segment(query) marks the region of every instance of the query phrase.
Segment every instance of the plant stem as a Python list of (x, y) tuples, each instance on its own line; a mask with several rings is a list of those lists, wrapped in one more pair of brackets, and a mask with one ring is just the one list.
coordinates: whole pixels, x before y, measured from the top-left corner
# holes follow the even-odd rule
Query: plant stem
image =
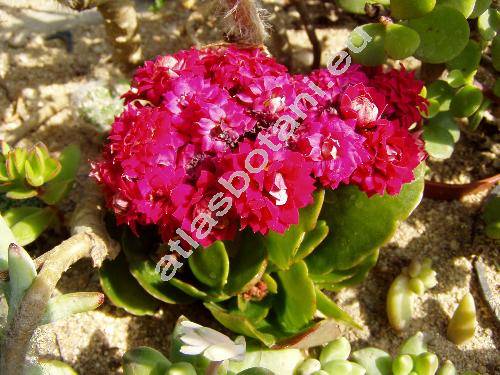
[(267, 37), (266, 27), (261, 17), (262, 9), (260, 9), (256, 0), (221, 0), (221, 3), (226, 12), (224, 19), (225, 26), (227, 35), (231, 40), (236, 42), (254, 45), (262, 45)]
[(138, 65), (142, 60), (141, 38), (138, 32), (137, 14), (136, 14), (133, 1), (129, 0), (57, 0), (62, 4), (69, 7), (74, 10), (81, 11), (96, 7), (104, 19), (106, 32), (109, 40), (113, 47), (113, 57), (118, 63), (123, 64), (124, 68), (129, 69)]
[(298, 12), (300, 16), (305, 29), (313, 48), (313, 61), (311, 67), (312, 70), (319, 68), (321, 60), (321, 56), (322, 52), (321, 49), (321, 45), (317, 37), (315, 29), (310, 19), (308, 11), (306, 6), (303, 0), (292, 0), (292, 4), (294, 5)]

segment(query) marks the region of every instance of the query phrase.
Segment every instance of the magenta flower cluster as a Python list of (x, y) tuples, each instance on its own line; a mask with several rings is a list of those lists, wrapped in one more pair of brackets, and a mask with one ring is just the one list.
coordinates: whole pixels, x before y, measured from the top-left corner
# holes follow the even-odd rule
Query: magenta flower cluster
[[(125, 223), (135, 230), (142, 225), (156, 225), (165, 242), (174, 237), (177, 227), (192, 235), (193, 223), (204, 213), (213, 218), (213, 225), (207, 236), (198, 240), (205, 246), (218, 239), (232, 239), (238, 231), (247, 227), (264, 235), (271, 230), (282, 233), (291, 225), (298, 222), (299, 210), (312, 202), (312, 193), (319, 188), (335, 189), (341, 184), (356, 184), (368, 194), (398, 194), (403, 184), (414, 180), (413, 171), (425, 156), (419, 132), (413, 129), (421, 120), (421, 112), (426, 110), (426, 102), (419, 94), (423, 86), (412, 74), (399, 69), (387, 72), (352, 65), (341, 75), (334, 76), (325, 68), (306, 76), (288, 74), (286, 68), (257, 48), (222, 46), (200, 50), (191, 49), (146, 62), (135, 74), (130, 91), (125, 94), (126, 108), (115, 120), (101, 159), (93, 163), (92, 174), (104, 189), (108, 207), (113, 210), (119, 223)], [(249, 175), (248, 187), (237, 196), (231, 194), (218, 182), (221, 177), (228, 181), (238, 171), (245, 169), (248, 154), (264, 147), (268, 156), (265, 168)], [(284, 118), (295, 125), (286, 138), (281, 136), (274, 125)], [(263, 162), (264, 155), (255, 154), (253, 164)], [(244, 182), (234, 178), (233, 184), (236, 190)], [(315, 100), (301, 100), (304, 95)]]

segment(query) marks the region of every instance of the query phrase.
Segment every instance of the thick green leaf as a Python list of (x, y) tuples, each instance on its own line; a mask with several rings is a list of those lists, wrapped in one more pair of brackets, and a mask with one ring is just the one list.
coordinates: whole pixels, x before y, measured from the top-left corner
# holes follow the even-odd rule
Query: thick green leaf
[(94, 310), (104, 302), (104, 296), (102, 293), (94, 292), (78, 292), (74, 293), (69, 293), (54, 297), (50, 299), (40, 323), (40, 325), (47, 324), (60, 320), (75, 314)]
[(279, 284), (277, 299), (274, 309), (278, 317), (278, 321), (285, 331), (290, 332), (295, 332), (305, 327), (312, 319), (316, 310), (316, 296), (313, 283), (308, 274), (308, 270), (306, 264), (302, 261), (293, 264), (287, 271), (278, 271), (277, 273)]
[(417, 32), (406, 26), (399, 24), (391, 24), (386, 26), (386, 34), (384, 48), (390, 58), (397, 59), (403, 59), (412, 56), (417, 49), (420, 43), (420, 38)]
[(499, 30), (500, 26), (500, 11), (494, 8), (490, 8), (478, 17), (478, 29), (481, 36), (484, 40), (488, 41), (492, 40), (497, 34)]
[(470, 31), (467, 21), (460, 12), (452, 8), (445, 6), (436, 6), (432, 12), (420, 18), (409, 20), (407, 24), (419, 34), (421, 42), (415, 54), (416, 57), (424, 62), (437, 64), (438, 63), (443, 63), (452, 59), (460, 54), (467, 44), (469, 40)]
[(52, 225), (57, 218), (55, 211), (49, 207), (39, 208), (29, 215), (24, 217), (10, 228), (15, 237), (18, 244), (24, 246), (31, 243), (37, 239), (46, 229)]
[(61, 165), (61, 169), (57, 176), (44, 186), (44, 190), (40, 197), (47, 204), (52, 205), (60, 201), (71, 190), (80, 164), (81, 154), (79, 147), (75, 145), (70, 145), (63, 150), (59, 158), (59, 161)]
[(197, 279), (201, 282), (213, 288), (220, 289), (227, 283), (229, 272), (229, 258), (224, 245), (223, 241), (216, 241), (213, 244), (206, 248), (197, 248), (188, 259), (191, 270)]
[(477, 111), (469, 118), (469, 121), (468, 128), (473, 131), (476, 130), (479, 125), (483, 119), (492, 102), (488, 99), (484, 99), (481, 105)]
[(439, 111), (448, 111), (452, 99), (454, 95), (455, 91), (448, 83), (442, 80), (436, 80), (426, 87), (427, 89), (427, 93), (426, 97), (430, 100), (436, 100), (439, 104)]
[(341, 322), (355, 328), (361, 329), (361, 326), (357, 323), (354, 320), (349, 314), (344, 311), (333, 301), (326, 295), (317, 287), (315, 288), (317, 305), (318, 310), (326, 316), (334, 319), (338, 322)]
[(385, 28), (382, 24), (376, 23), (371, 23), (356, 27), (351, 33), (348, 40), (348, 47), (351, 55), (354, 61), (366, 66), (378, 66), (385, 62), (385, 52), (384, 48), (385, 38)]
[(470, 39), (468, 43), (460, 54), (451, 60), (446, 63), (448, 69), (451, 70), (458, 69), (465, 73), (476, 70), (479, 65), (481, 58), (481, 48), (478, 43)]
[(22, 247), (15, 245), (9, 246), (8, 255), (9, 277), (9, 283), (8, 304), (9, 308), (8, 317), (8, 321), (11, 321), (25, 293), (32, 284), (36, 276), (37, 276), (36, 267), (33, 261), (27, 252)]
[(483, 95), (481, 89), (471, 85), (464, 85), (457, 93), (452, 100), (450, 106), (450, 110), (454, 116), (459, 117), (469, 117), (478, 110), (483, 100)]
[(144, 290), (155, 298), (161, 301), (172, 304), (181, 303), (188, 303), (193, 301), (193, 297), (198, 298), (206, 298), (207, 294), (194, 286), (180, 280), (175, 277), (168, 281), (161, 280), (161, 276), (156, 270), (156, 264), (146, 256), (147, 249), (145, 249), (141, 239), (132, 234), (129, 230), (125, 230), (122, 235), (122, 248), (128, 261), (130, 272)]
[(491, 47), (491, 51), (492, 63), (495, 70), (500, 71), (500, 35), (497, 35), (493, 40)]
[(228, 281), (224, 288), (224, 292), (229, 295), (235, 295), (247, 291), (261, 279), (267, 267), (266, 250), (262, 237), (246, 231), (239, 240), (231, 243), (230, 246), (237, 246), (237, 249), (232, 248), (235, 253), (230, 254), (230, 269)]
[(10, 244), (17, 242), (7, 223), (0, 213), (0, 271), (4, 271), (8, 269), (8, 249)]
[(348, 270), (361, 262), (369, 255), (389, 241), (396, 229), (399, 221), (406, 219), (420, 202), (423, 191), (423, 178), (424, 164), (414, 170), (415, 180), (411, 183), (405, 184), (398, 195), (373, 196), (369, 198), (366, 194), (354, 186), (344, 186), (332, 191), (327, 192), (321, 216), (327, 223), (330, 229), (329, 235), (311, 255), (306, 258), (307, 265), (311, 273), (318, 274), (326, 274), (335, 270)]
[(432, 11), (436, 3), (436, 0), (391, 0), (390, 3), (391, 13), (393, 17), (400, 19), (406, 19), (417, 18), (422, 16)]
[(122, 252), (115, 260), (108, 260), (104, 262), (99, 272), (101, 286), (104, 292), (111, 302), (116, 306), (122, 308), (128, 312), (135, 315), (153, 315), (159, 307), (159, 302), (146, 293), (142, 287), (130, 273), (127, 262)]
[(423, 137), (425, 141), (425, 148), (429, 155), (437, 159), (445, 159), (450, 157), (453, 151), (455, 143), (459, 140), (460, 134), (460, 130), (458, 126), (450, 112), (442, 112), (430, 119), (424, 127)]
[(361, 349), (352, 353), (352, 359), (366, 369), (366, 375), (392, 375), (392, 359), (390, 355), (384, 351), (377, 348), (368, 347), (370, 348)]
[(476, 0), (437, 0), (437, 4), (439, 5), (443, 5), (448, 6), (457, 10), (464, 15), (465, 18), (468, 18), (472, 13), (473, 12)]
[(469, 17), (470, 18), (476, 18), (483, 14), (490, 6), (492, 2), (492, 0), (476, 0), (475, 5), (473, 11)]
[(341, 8), (345, 11), (352, 13), (359, 14), (365, 14), (365, 4), (368, 3), (378, 3), (388, 7), (389, 3), (389, 0), (338, 0), (338, 3)]
[(303, 259), (313, 252), (316, 247), (328, 236), (329, 229), (324, 220), (319, 220), (317, 224), (316, 228), (306, 233), (304, 239), (300, 245), (298, 250), (294, 258), (295, 262)]
[[(242, 295), (237, 295), (237, 308), (236, 312), (244, 316), (256, 325), (266, 318), (269, 312), (271, 306), (274, 299), (272, 296), (265, 298), (260, 301), (256, 301), (248, 300)], [(231, 309), (227, 310), (231, 312)]]
[(233, 373), (241, 374), (241, 372), (252, 368), (258, 367), (267, 369), (277, 374), (295, 374), (294, 370), (306, 357), (305, 353), (297, 349), (283, 349), (279, 350), (273, 349), (267, 349), (249, 343), (249, 345), (243, 361), (230, 360), (228, 364), (228, 369)]
[(22, 186), (15, 186), (17, 187), (10, 188), (8, 189), (6, 194), (7, 198), (19, 200), (31, 198), (37, 196), (38, 192), (34, 189)]
[(204, 303), (205, 307), (210, 311), (217, 321), (227, 328), (234, 332), (242, 334), (249, 337), (252, 337), (259, 340), (269, 347), (275, 343), (275, 338), (273, 335), (261, 332), (244, 316), (233, 313), (231, 313), (214, 303)]
[(315, 228), (319, 214), (320, 214), (324, 199), (324, 190), (319, 190), (314, 196), (314, 202), (310, 205), (301, 209), (299, 213), (299, 223), (291, 226), (283, 235), (272, 231), (267, 234), (264, 238), (264, 243), (267, 249), (269, 260), (280, 269), (286, 269), (290, 266), (304, 239), (307, 231), (311, 231)]
[(126, 352), (123, 357), (123, 367), (124, 375), (164, 375), (166, 370), (170, 367), (171, 363), (165, 356), (155, 349), (147, 347), (138, 347)]
[(41, 207), (25, 206), (15, 207), (3, 212), (4, 219), (8, 226), (11, 227), (25, 218), (31, 215), (40, 211)]
[(53, 360), (39, 359), (37, 364), (27, 367), (26, 371), (26, 375), (77, 375), (79, 374), (68, 365), (61, 361)]

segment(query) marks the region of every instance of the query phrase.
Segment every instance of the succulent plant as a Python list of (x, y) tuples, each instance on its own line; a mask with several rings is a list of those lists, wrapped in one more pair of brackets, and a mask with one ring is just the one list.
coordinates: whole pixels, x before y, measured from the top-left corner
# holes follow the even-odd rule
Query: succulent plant
[[(435, 375), (456, 375), (457, 372), (452, 362), (446, 360), (440, 369), (438, 356), (428, 350), (424, 335), (420, 331), (403, 342), (394, 358), (383, 350), (371, 347), (361, 349), (351, 353), (350, 343), (343, 337), (338, 338), (321, 348), (310, 351), (298, 349), (272, 349), (264, 348), (250, 341), (242, 353), (239, 349), (234, 352), (230, 349), (238, 345), (227, 337), (208, 328), (202, 327), (181, 317), (176, 326), (172, 339), (170, 359), (154, 349), (142, 347), (131, 350), (124, 355), (123, 364), (125, 375), (177, 374), (182, 375), (200, 374), (215, 375), (254, 374), (307, 375)], [(218, 352), (237, 354), (234, 356), (224, 356), (225, 360), (217, 361), (207, 358), (206, 352), (193, 351), (185, 348), (186, 341), (196, 345), (203, 344), (207, 347), (216, 348)], [(195, 337), (184, 334), (182, 325), (187, 323), (207, 332), (201, 336)], [(476, 373), (464, 372), (470, 375)]]
[(485, 232), (487, 236), (491, 238), (496, 240), (500, 239), (500, 187), (497, 187), (493, 189), (485, 204), (483, 213), (482, 217), (486, 225)]
[[(3, 323), (0, 327), (1, 356), (6, 355), (6, 351), (13, 350), (12, 343), (8, 342), (8, 333), (11, 327), (23, 324), (19, 310), (24, 297), (28, 294), (37, 294), (37, 290), (46, 287), (46, 275), (38, 275), (35, 263), (24, 249), (14, 243), (8, 244), (2, 241), (0, 250), (7, 252), (9, 277), (7, 281), (0, 281), (0, 303), (4, 308), (0, 309), (0, 319)], [(49, 300), (44, 313), (38, 323), (39, 326), (51, 323), (77, 313), (93, 310), (102, 304), (104, 297), (103, 293), (78, 292), (54, 296)], [(26, 373), (31, 375), (38, 374), (53, 374), (58, 373), (71, 375), (76, 373), (60, 361), (42, 361), (29, 364), (26, 369)], [(0, 232), (3, 240), (7, 235), (11, 240), (14, 236), (2, 220), (0, 215)], [(25, 366), (21, 363), (16, 364), (21, 370)]]
[[(195, 250), (174, 278), (165, 282), (157, 271), (156, 262), (162, 255), (163, 247), (154, 234), (144, 234), (138, 239), (128, 230), (121, 230), (123, 252), (116, 260), (106, 262), (100, 270), (101, 283), (104, 291), (114, 304), (134, 314), (153, 314), (161, 301), (168, 303), (187, 303), (200, 299), (220, 323), (234, 332), (257, 339), (270, 347), (278, 343), (282, 344), (298, 334), (312, 333), (323, 323), (318, 315), (353, 326), (357, 326), (350, 316), (340, 309), (323, 290), (334, 291), (360, 283), (377, 261), (380, 247), (389, 240), (399, 220), (405, 219), (419, 202), (422, 192), (422, 169), (419, 168), (417, 180), (404, 186), (400, 195), (368, 197), (355, 186), (340, 188), (334, 191), (318, 191), (313, 204), (301, 210), (299, 224), (293, 226), (282, 235), (272, 232), (265, 236), (244, 231), (236, 241), (218, 241), (206, 248)], [(330, 340), (336, 332), (331, 331), (329, 336), (323, 337), (315, 346)]]
[[(498, 97), (491, 82), (475, 82), (476, 74), (481, 64), (494, 75), (500, 68), (500, 38), (497, 34), (500, 28), (500, 11), (492, 5), (491, 0), (469, 0), (465, 1), (443, 0), (391, 0), (379, 2), (379, 9), (374, 18), (379, 18), (376, 22), (361, 25), (355, 28), (349, 38), (349, 47), (352, 58), (357, 62), (367, 66), (377, 66), (382, 64), (389, 58), (395, 60), (404, 59), (412, 56), (422, 62), (423, 68), (440, 69), (438, 64), (442, 64), (441, 72), (445, 67), (447, 72), (442, 79), (430, 78), (426, 88), (427, 96), (430, 106), (428, 111), (425, 115), (428, 119), (422, 128), (428, 154), (437, 159), (448, 159), (460, 137), (460, 128), (456, 118), (468, 118), (468, 130), (475, 130), (486, 116), (489, 109)], [(346, 11), (370, 16), (369, 7), (365, 8), (366, 0), (338, 0), (339, 6)], [(491, 67), (487, 67), (482, 62), (491, 59)]]
[(474, 300), (471, 294), (467, 293), (462, 299), (454, 313), (448, 325), (447, 334), (448, 339), (458, 345), (470, 340), (474, 336), (477, 325), (476, 312)]
[(387, 314), (389, 322), (394, 329), (398, 330), (402, 330), (408, 327), (410, 321), (413, 315), (414, 300), (417, 295), (421, 295), (427, 290), (434, 287), (437, 283), (436, 277), (436, 273), (431, 267), (432, 264), (430, 259), (427, 258), (420, 262), (414, 259), (409, 266), (403, 269), (402, 273), (395, 278), (390, 287), (387, 296)]
[[(70, 146), (64, 149), (58, 158), (54, 157), (43, 143), (37, 143), (32, 148), (17, 147), (11, 149), (7, 143), (1, 141), (0, 164), (0, 194), (5, 194), (5, 198), (11, 200), (7, 210), (2, 212), (3, 220), (10, 228), (18, 245), (24, 246), (34, 241), (38, 236), (58, 219), (57, 211), (54, 207), (69, 191), (73, 184), (80, 161), (80, 152), (77, 146)], [(0, 251), (0, 271), (6, 270), (7, 264), (7, 248), (3, 245), (3, 251)]]

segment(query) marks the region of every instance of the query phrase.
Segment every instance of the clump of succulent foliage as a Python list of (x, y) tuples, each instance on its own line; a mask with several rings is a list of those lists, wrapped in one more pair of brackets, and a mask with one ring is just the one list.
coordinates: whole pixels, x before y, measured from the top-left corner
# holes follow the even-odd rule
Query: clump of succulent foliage
[(389, 322), (394, 329), (399, 330), (403, 330), (408, 327), (413, 315), (414, 303), (416, 296), (420, 296), (427, 290), (432, 288), (437, 285), (436, 273), (431, 267), (431, 260), (427, 258), (420, 262), (414, 259), (409, 266), (403, 269), (401, 274), (397, 276), (390, 286), (387, 296), (387, 314)]
[[(343, 74), (334, 76), (326, 68), (315, 71), (307, 77), (289, 74), (285, 68), (258, 48), (224, 45), (199, 50), (193, 49), (149, 61), (136, 72), (130, 91), (124, 95), (126, 108), (114, 123), (101, 159), (93, 163), (92, 175), (102, 187), (109, 208), (120, 226), (114, 233), (122, 237), (122, 254), (101, 269), (101, 284), (112, 302), (134, 314), (152, 314), (160, 302), (183, 303), (201, 300), (219, 322), (231, 330), (259, 340), (269, 346), (285, 342), (297, 335), (316, 330), (325, 318), (357, 326), (324, 291), (334, 291), (360, 283), (377, 261), (379, 248), (389, 240), (400, 220), (404, 220), (421, 200), (423, 185), (422, 174), (425, 155), (418, 125), (427, 102), (419, 95), (424, 85), (404, 70), (374, 70), (346, 64)], [(286, 131), (286, 122), (293, 122), (292, 131)], [(307, 94), (312, 99), (302, 100), (300, 94)], [(249, 154), (255, 156), (251, 164), (247, 164)]]
[[(38, 143), (31, 147), (19, 147), (11, 148), (6, 142), (1, 142), (0, 163), (0, 192), (2, 199), (1, 213), (5, 222), (11, 229), (16, 243), (22, 246), (28, 245), (38, 238), (43, 231), (58, 222), (59, 216), (56, 206), (66, 195), (72, 187), (80, 161), (80, 152), (77, 146), (69, 146), (62, 151), (58, 157), (52, 155), (43, 143)], [(4, 244), (4, 239), (0, 239), (3, 246), (0, 252), (0, 271), (7, 268), (7, 248)]]
[(118, 85), (110, 89), (100, 81), (93, 81), (84, 85), (75, 91), (73, 98), (74, 105), (78, 112), (84, 119), (97, 127), (101, 131), (108, 131), (114, 119), (123, 109), (123, 101), (120, 97), (120, 93), (127, 91), (127, 85)]
[[(426, 143), (426, 151), (432, 156), (438, 159), (445, 159), (451, 156), (454, 145), (460, 137), (460, 129), (456, 118), (467, 118), (467, 129), (475, 130), (488, 112), (492, 104), (498, 104), (500, 80), (479, 83), (475, 78), (480, 66), (488, 70), (494, 78), (500, 69), (500, 36), (497, 35), (500, 28), (500, 13), (490, 0), (466, 0), (462, 1), (436, 0), (411, 1), (405, 0), (370, 1), (362, 0), (339, 0), (339, 6), (348, 12), (365, 13), (365, 3), (367, 13), (379, 18), (376, 22), (358, 26), (350, 36), (350, 51), (355, 61), (367, 66), (377, 66), (384, 63), (387, 58), (398, 60), (412, 56), (422, 62), (422, 71), (433, 71), (444, 72), (438, 80), (434, 77), (430, 77), (425, 92), (430, 105), (427, 113), (423, 136)], [(379, 3), (376, 13), (370, 5), (374, 3)], [(366, 49), (357, 50), (366, 42)]]
[[(438, 357), (428, 350), (424, 334), (420, 332), (404, 341), (394, 357), (382, 350), (372, 347), (364, 348), (351, 353), (351, 346), (347, 339), (340, 337), (323, 346), (308, 350), (294, 348), (280, 349), (263, 348), (254, 342), (234, 341), (212, 329), (199, 326), (181, 317), (178, 322), (172, 336), (171, 351), (168, 359), (161, 353), (151, 348), (143, 347), (131, 350), (124, 355), (123, 360), (124, 375), (176, 374), (181, 375), (227, 375), (239, 374), (254, 375), (378, 375), (454, 375), (458, 374), (452, 362), (446, 360), (440, 367)], [(467, 371), (462, 375), (472, 375), (477, 373)], [(187, 331), (183, 325), (190, 327)]]
[[(0, 370), (14, 374), (8, 368), (9, 364), (5, 363), (6, 359), (19, 343), (13, 340), (12, 333), (15, 327), (23, 326), (28, 323), (23, 320), (23, 313), (19, 309), (26, 309), (35, 308), (37, 298), (54, 276), (51, 272), (44, 272), (38, 275), (36, 264), (22, 247), (15, 244), (15, 236), (0, 215), (0, 253), (7, 253), (8, 267), (8, 279), (0, 282)], [(83, 292), (78, 292), (52, 296), (48, 301), (40, 320), (36, 323), (36, 327), (51, 323), (77, 313), (93, 310), (102, 304), (104, 297), (103, 293)], [(32, 359), (25, 368), (24, 363), (17, 363), (16, 366), (19, 372), (31, 375), (40, 374), (76, 374), (70, 367), (61, 362), (53, 360), (38, 360)], [(26, 301), (34, 297), (33, 306)], [(33, 331), (27, 333), (31, 335)]]

